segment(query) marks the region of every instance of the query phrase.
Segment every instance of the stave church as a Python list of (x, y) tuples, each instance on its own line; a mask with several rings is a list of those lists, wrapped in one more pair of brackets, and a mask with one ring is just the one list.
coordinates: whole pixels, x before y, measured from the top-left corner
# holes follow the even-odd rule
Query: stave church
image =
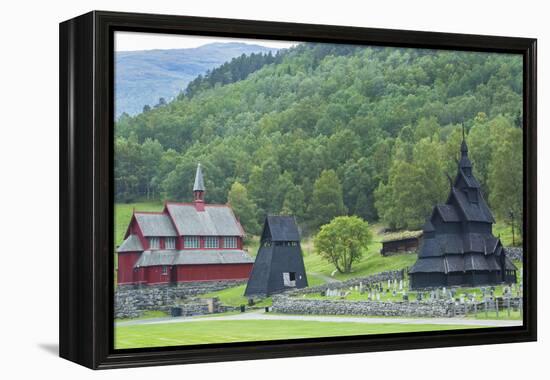
[(492, 232), (492, 225), (496, 222), (483, 196), (479, 183), (473, 174), (473, 167), (468, 155), (468, 150), (463, 131), (460, 158), (455, 179), (449, 178), (450, 192), (446, 202), (435, 206), (423, 229), (423, 237), (416, 262), (409, 272), (411, 288), (415, 289), (435, 287), (456, 286), (480, 286), (516, 282), (516, 266), (505, 256), (505, 250), (499, 238), (495, 237)]

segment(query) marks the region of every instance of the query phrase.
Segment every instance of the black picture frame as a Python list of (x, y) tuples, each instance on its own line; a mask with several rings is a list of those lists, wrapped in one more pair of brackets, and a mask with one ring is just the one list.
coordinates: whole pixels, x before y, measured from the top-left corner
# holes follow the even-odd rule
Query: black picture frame
[[(536, 133), (537, 118), (536, 95), (536, 39), (410, 31), (212, 18), (93, 11), (60, 24), (60, 304), (60, 356), (90, 368), (97, 369), (316, 355), (535, 341), (537, 336), (536, 239), (537, 206)], [(524, 144), (524, 319), (523, 326), (454, 331), (443, 331), (261, 342), (218, 344), (196, 346), (117, 350), (113, 348), (113, 181), (113, 36), (115, 31), (126, 31), (282, 40), (361, 44), (422, 48), (510, 53), (522, 54), (524, 66), (523, 118)]]

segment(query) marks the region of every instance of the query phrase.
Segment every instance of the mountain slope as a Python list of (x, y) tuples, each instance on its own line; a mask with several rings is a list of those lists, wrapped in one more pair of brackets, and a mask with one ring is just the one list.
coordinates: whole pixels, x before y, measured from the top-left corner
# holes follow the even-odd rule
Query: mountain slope
[(124, 112), (133, 115), (142, 112), (144, 105), (156, 105), (161, 97), (168, 100), (177, 95), (192, 80), (200, 74), (204, 74), (209, 70), (243, 54), (274, 52), (278, 49), (255, 45), (240, 43), (212, 43), (195, 48), (183, 49), (156, 50), (121, 52), (117, 52), (115, 56), (115, 78), (116, 117), (120, 116)]
[[(302, 44), (286, 51), (280, 63), (265, 65), (242, 80), (201, 90), (192, 97), (184, 96), (166, 105), (133, 117), (121, 118), (116, 125), (115, 180), (117, 201), (126, 201), (140, 198), (187, 200), (192, 196), (191, 189), (197, 162), (204, 166), (208, 202), (226, 202), (233, 183), (238, 182), (248, 190), (240, 195), (252, 199), (259, 222), (266, 213), (292, 213), (304, 221), (314, 223), (323, 206), (338, 203), (338, 199), (323, 200), (325, 195), (342, 196), (348, 213), (373, 221), (380, 217), (389, 222), (407, 213), (407, 224), (414, 228), (447, 189), (446, 174), (457, 170), (454, 161), (459, 150), (464, 125), (476, 172), (487, 195), (498, 186), (490, 178), (496, 163), (511, 159), (516, 145), (521, 143), (522, 61), (519, 55), (373, 47), (354, 48), (323, 44)], [(510, 193), (521, 201), (521, 186), (517, 186)], [(521, 176), (507, 182), (521, 185)]]

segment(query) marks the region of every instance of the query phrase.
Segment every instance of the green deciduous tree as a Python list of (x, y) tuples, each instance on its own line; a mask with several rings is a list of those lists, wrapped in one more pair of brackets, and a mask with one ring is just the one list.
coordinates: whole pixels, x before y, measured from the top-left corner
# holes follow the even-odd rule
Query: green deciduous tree
[(491, 162), (489, 166), (489, 171), (488, 182), (491, 189), (489, 201), (497, 217), (508, 222), (509, 224), (514, 223), (517, 231), (522, 235), (523, 227), (523, 181), (522, 130), (513, 127), (507, 130), (501, 136), (500, 141), (493, 151)]
[(320, 226), (327, 223), (335, 217), (343, 215), (347, 212), (343, 200), (343, 196), (342, 187), (338, 178), (334, 170), (325, 170), (315, 182), (313, 188), (312, 200), (308, 212), (309, 216), (315, 226)]
[(260, 233), (260, 226), (257, 221), (257, 207), (253, 201), (249, 198), (247, 189), (244, 185), (238, 182), (234, 182), (228, 194), (228, 202), (231, 206), (235, 214), (239, 219), (242, 226), (248, 234), (256, 234)]
[(302, 221), (304, 217), (305, 213), (305, 197), (301, 187), (297, 185), (292, 185), (288, 187), (284, 200), (283, 207), (280, 213), (287, 215), (292, 215), (296, 217), (298, 221)]
[(431, 211), (434, 204), (444, 201), (445, 194), (448, 189), (445, 173), (445, 161), (442, 160), (443, 150), (440, 143), (426, 138), (421, 140), (414, 146), (412, 163), (399, 160), (394, 161), (390, 170), (387, 183), (381, 182), (375, 192), (376, 207), (381, 218), (392, 228), (418, 228), (422, 226)]
[(372, 236), (367, 222), (356, 216), (341, 216), (333, 219), (329, 224), (323, 225), (314, 240), (314, 246), (315, 252), (329, 262), (333, 264), (340, 273), (347, 273), (351, 272), (353, 263), (359, 261), (371, 240)]

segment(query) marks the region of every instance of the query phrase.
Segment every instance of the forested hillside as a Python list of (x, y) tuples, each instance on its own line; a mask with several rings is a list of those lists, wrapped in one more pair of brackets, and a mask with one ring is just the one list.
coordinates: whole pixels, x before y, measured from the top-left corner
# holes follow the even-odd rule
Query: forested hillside
[[(522, 192), (522, 61), (520, 56), (495, 54), (373, 47), (369, 48), (316, 44), (303, 44), (289, 50), (276, 61), (264, 65), (258, 70), (249, 70), (242, 80), (210, 81), (170, 103), (133, 117), (122, 117), (116, 125), (116, 150), (115, 181), (117, 202), (147, 199), (190, 200), (196, 163), (200, 161), (204, 168), (207, 202), (231, 202), (248, 232), (256, 232), (265, 213), (293, 213), (305, 229), (314, 229), (338, 215), (354, 214), (371, 221), (380, 220), (391, 228), (419, 228), (435, 202), (445, 201), (449, 186), (446, 174), (455, 175), (457, 157), (464, 127), (476, 175), (491, 206), (499, 219), (506, 220), (511, 210), (520, 220)], [(239, 61), (235, 60), (224, 72), (239, 71)]]
[(115, 52), (115, 81), (116, 113), (117, 117), (125, 113), (132, 115), (142, 112), (144, 107), (151, 108), (158, 104), (160, 98), (168, 100), (176, 96), (194, 79), (199, 75), (204, 75), (210, 70), (234, 58), (255, 53), (259, 55), (264, 53), (275, 52), (277, 49), (256, 45), (241, 43), (213, 43), (194, 48)]

